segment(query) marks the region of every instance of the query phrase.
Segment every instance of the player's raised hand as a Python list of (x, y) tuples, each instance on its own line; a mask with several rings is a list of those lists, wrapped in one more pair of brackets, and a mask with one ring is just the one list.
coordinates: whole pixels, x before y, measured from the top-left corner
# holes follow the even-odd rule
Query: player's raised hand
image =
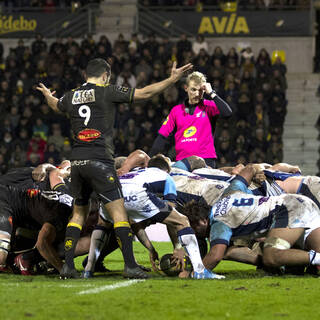
[(177, 64), (176, 61), (174, 61), (172, 66), (171, 73), (171, 79), (175, 82), (177, 82), (185, 73), (193, 68), (193, 65), (190, 63), (187, 64), (179, 68), (176, 68)]
[(209, 95), (211, 94), (213, 90), (211, 84), (208, 82), (207, 82), (202, 85), (202, 89), (205, 93)]
[(42, 94), (46, 97), (53, 96), (55, 93), (55, 91), (51, 92), (52, 91), (48, 88), (42, 83), (41, 83), (35, 88), (39, 91), (43, 93)]

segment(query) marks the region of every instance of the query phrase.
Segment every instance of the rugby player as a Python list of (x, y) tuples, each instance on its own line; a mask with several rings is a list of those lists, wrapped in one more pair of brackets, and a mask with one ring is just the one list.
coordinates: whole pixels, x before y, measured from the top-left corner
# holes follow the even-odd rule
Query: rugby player
[[(169, 171), (170, 167), (164, 157), (159, 157), (155, 156), (149, 161), (148, 168), (135, 170), (128, 173), (120, 177), (123, 192), (125, 201), (125, 208), (127, 209), (129, 218), (132, 222), (132, 228), (140, 240), (140, 230), (144, 230), (149, 225), (158, 222), (173, 226), (177, 234), (181, 246), (185, 248), (190, 258), (194, 270), (192, 277), (196, 279), (218, 279), (222, 277), (212, 273), (204, 268), (201, 258), (196, 238), (193, 231), (190, 227), (188, 219), (172, 207), (171, 203), (175, 201), (176, 195), (176, 190), (175, 185), (171, 177), (164, 171)], [(87, 278), (91, 277), (94, 269), (94, 264), (102, 248), (102, 244), (106, 239), (105, 232), (106, 234), (105, 225), (100, 226), (93, 234), (88, 261), (83, 277)], [(150, 253), (151, 262), (153, 266), (157, 255), (151, 243), (142, 243), (149, 249)], [(110, 221), (110, 218), (105, 210), (100, 215), (104, 221)], [(166, 170), (161, 170), (152, 166), (160, 166), (159, 161)], [(156, 194), (163, 194), (163, 200), (159, 199)]]
[(71, 185), (74, 202), (73, 215), (66, 230), (65, 247), (65, 263), (61, 275), (61, 279), (78, 277), (74, 264), (74, 251), (83, 225), (88, 214), (88, 203), (91, 192), (95, 191), (103, 203), (113, 220), (116, 235), (120, 245), (125, 263), (124, 276), (130, 278), (147, 278), (147, 274), (140, 269), (135, 260), (132, 248), (132, 234), (125, 209), (120, 184), (114, 169), (113, 153), (111, 143), (116, 103), (129, 103), (136, 101), (148, 99), (160, 93), (179, 80), (185, 72), (191, 69), (193, 65), (189, 64), (177, 69), (175, 62), (173, 64), (170, 77), (160, 82), (152, 84), (141, 89), (136, 89), (112, 85), (108, 85), (111, 75), (110, 65), (104, 59), (94, 59), (88, 62), (86, 70), (86, 83), (76, 89), (66, 93), (62, 98), (57, 99), (49, 89), (44, 84), (40, 83), (37, 89), (43, 93), (49, 106), (56, 112), (64, 112), (69, 116), (75, 139), (72, 149)]
[(35, 247), (37, 248), (42, 257), (60, 271), (62, 268), (63, 263), (53, 246), (53, 243), (59, 235), (64, 234), (68, 219), (71, 213), (71, 206), (70, 197), (66, 197), (56, 192), (42, 192), (35, 189), (21, 190), (8, 186), (4, 186), (0, 185), (0, 206), (1, 210), (0, 215), (0, 270), (5, 270), (6, 266), (6, 260), (9, 252), (10, 252), (12, 232), (19, 226), (24, 226), (26, 223), (31, 224), (36, 228), (40, 229)]
[[(289, 194), (267, 197), (253, 195), (248, 186), (259, 167), (252, 165), (247, 165), (231, 183), (218, 202), (214, 204), (209, 213), (208, 208), (192, 202), (186, 206), (184, 212), (188, 217), (197, 235), (210, 237), (210, 250), (203, 260), (205, 267), (211, 270), (221, 261), (231, 240), (239, 238), (253, 239), (266, 235), (263, 251), (263, 265), (270, 267), (305, 265), (320, 265), (320, 215), (319, 210), (315, 203), (305, 196)], [(292, 249), (292, 245), (300, 245), (300, 249)], [(298, 243), (302, 237), (302, 244)]]

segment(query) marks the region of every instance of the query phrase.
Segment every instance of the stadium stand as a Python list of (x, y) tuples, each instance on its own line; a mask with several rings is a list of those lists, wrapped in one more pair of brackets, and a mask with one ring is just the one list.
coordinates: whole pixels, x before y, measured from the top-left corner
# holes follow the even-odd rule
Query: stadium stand
[[(141, 42), (135, 33), (129, 41), (120, 34), (112, 45), (106, 36), (101, 36), (97, 42), (90, 36), (80, 42), (73, 39), (58, 39), (49, 45), (40, 35), (27, 47), (22, 40), (17, 41), (17, 46), (10, 49), (8, 56), (2, 57), (0, 76), (1, 80), (0, 107), (3, 115), (1, 135), (2, 141), (0, 152), (4, 161), (1, 172), (5, 173), (8, 168), (36, 164), (45, 161), (55, 164), (68, 157), (72, 140), (68, 122), (48, 109), (39, 95), (34, 89), (36, 82), (45, 82), (57, 91), (57, 96), (61, 96), (64, 91), (76, 87), (83, 81), (82, 74), (87, 61), (93, 57), (107, 57), (112, 67), (114, 77), (111, 81), (120, 85), (141, 87), (150, 81), (158, 81), (166, 75), (172, 62), (176, 60), (180, 64), (192, 61), (196, 70), (206, 73), (220, 95), (226, 99), (235, 111), (237, 117), (219, 123), (216, 142), (221, 165), (231, 164), (236, 162), (259, 161), (266, 158), (272, 163), (282, 160), (282, 135), (284, 118), (286, 113), (286, 67), (279, 59), (272, 65), (269, 53), (262, 49), (257, 57), (253, 56), (250, 47), (238, 53), (232, 48), (227, 52), (223, 52), (218, 46), (211, 55), (206, 49), (205, 39), (200, 39), (203, 44), (199, 46), (199, 39), (191, 41), (183, 35), (177, 42), (166, 38), (157, 40), (151, 33), (145, 42)], [(164, 120), (170, 108), (186, 97), (182, 86), (170, 89), (147, 105), (120, 105), (116, 118), (114, 142), (117, 155), (126, 155), (138, 148), (149, 151), (160, 124), (159, 119)], [(270, 117), (275, 124), (270, 129), (269, 125)]]

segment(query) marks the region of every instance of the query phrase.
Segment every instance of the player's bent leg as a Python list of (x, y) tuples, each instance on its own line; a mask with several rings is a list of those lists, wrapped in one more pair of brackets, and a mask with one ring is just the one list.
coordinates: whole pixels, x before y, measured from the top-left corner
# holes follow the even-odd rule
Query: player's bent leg
[(105, 202), (105, 207), (114, 222), (114, 228), (117, 240), (123, 256), (125, 264), (124, 277), (129, 278), (140, 278), (145, 279), (149, 276), (138, 266), (134, 257), (132, 243), (133, 239), (133, 235), (124, 206), (124, 202), (123, 198), (106, 203)]
[(223, 259), (226, 260), (234, 261), (253, 265), (257, 266), (260, 264), (261, 260), (261, 255), (247, 247), (243, 247), (233, 246), (228, 248)]
[(0, 231), (0, 272), (2, 271), (6, 271), (6, 262), (8, 254), (10, 250), (10, 246), (11, 236), (10, 234), (6, 233)]
[(289, 266), (308, 265), (309, 261), (309, 253), (305, 251), (297, 249), (290, 249), (300, 238), (304, 232), (304, 228), (276, 228), (270, 230), (265, 241), (263, 251), (263, 264), (268, 267), (273, 267), (275, 268), (288, 265)]
[(306, 237), (305, 244), (305, 248), (306, 250), (310, 250), (309, 253), (310, 264), (306, 270), (307, 273), (316, 274), (314, 275), (319, 275), (320, 267), (320, 228), (314, 228), (310, 233), (307, 231), (306, 233), (308, 233)]

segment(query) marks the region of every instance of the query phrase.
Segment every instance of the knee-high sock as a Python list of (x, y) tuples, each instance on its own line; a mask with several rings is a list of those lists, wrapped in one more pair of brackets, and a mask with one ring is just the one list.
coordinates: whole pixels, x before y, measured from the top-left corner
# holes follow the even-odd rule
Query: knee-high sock
[(71, 222), (67, 225), (67, 226), (64, 245), (65, 253), (65, 262), (71, 269), (75, 269), (74, 262), (74, 258), (75, 250), (78, 240), (80, 237), (82, 226), (78, 224)]
[(88, 260), (87, 264), (85, 268), (85, 271), (94, 271), (95, 265), (101, 253), (102, 248), (103, 248), (107, 241), (108, 237), (107, 229), (105, 227), (101, 226), (96, 226), (92, 233), (91, 238), (90, 247), (88, 256)]
[(116, 237), (124, 259), (125, 265), (130, 268), (134, 268), (137, 267), (137, 264), (134, 257), (133, 250), (132, 242), (133, 238), (133, 234), (131, 229), (129, 223), (125, 221), (121, 221), (114, 224), (114, 228)]
[(196, 237), (192, 228), (188, 227), (185, 228), (177, 232), (178, 237), (179, 241), (184, 248), (187, 253), (188, 254), (192, 264), (194, 271), (199, 273), (203, 272), (205, 268), (202, 261), (198, 244)]

